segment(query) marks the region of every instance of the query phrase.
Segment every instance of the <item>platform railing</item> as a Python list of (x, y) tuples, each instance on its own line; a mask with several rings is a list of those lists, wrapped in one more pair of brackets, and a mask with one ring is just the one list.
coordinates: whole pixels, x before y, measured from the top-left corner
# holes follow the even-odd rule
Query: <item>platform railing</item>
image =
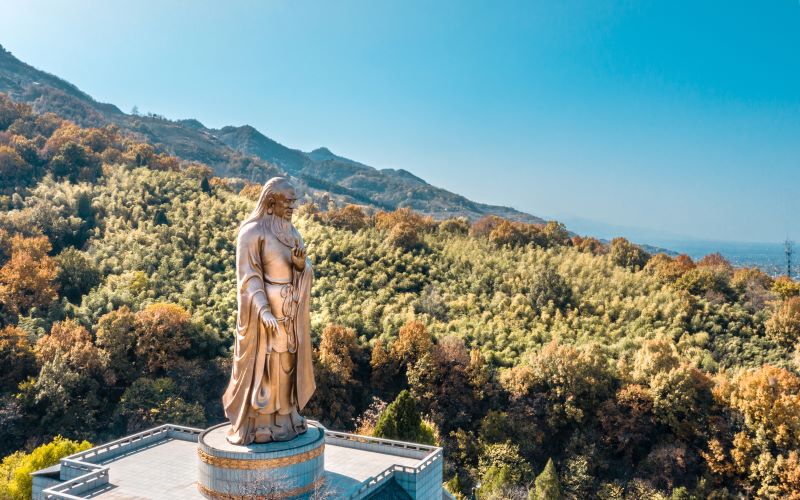
[(200, 434), (202, 430), (178, 425), (167, 424), (150, 429), (73, 454), (60, 460), (61, 470), (69, 475), (73, 471), (78, 471), (78, 475), (43, 490), (41, 495), (46, 499), (59, 499), (74, 500), (83, 498), (75, 495), (95, 489), (108, 483), (108, 475), (109, 467), (96, 463), (106, 459), (111, 458), (120, 454), (136, 450), (167, 438), (190, 440)]
[(84, 493), (104, 485), (108, 484), (109, 467), (95, 465), (95, 470), (89, 472), (68, 480), (46, 489), (42, 493), (44, 498), (49, 499), (66, 499), (70, 500), (81, 499), (84, 497), (73, 495), (73, 493), (77, 494)]
[(428, 446), (426, 445), (418, 445), (433, 449), (435, 450), (417, 465), (413, 467), (396, 464), (388, 467), (379, 473), (363, 481), (361, 485), (349, 494), (348, 498), (355, 499), (363, 498), (369, 492), (376, 490), (397, 473), (405, 473), (411, 475), (418, 476), (427, 468), (437, 461), (442, 459), (443, 455), (442, 448)]
[[(80, 500), (84, 497), (74, 495), (95, 489), (108, 483), (109, 466), (99, 465), (97, 462), (153, 444), (167, 438), (187, 440), (196, 439), (204, 430), (171, 424), (166, 424), (150, 429), (82, 451), (61, 459), (62, 471), (76, 470), (82, 473), (43, 490), (41, 495), (46, 499)], [(356, 489), (350, 493), (349, 498), (362, 498), (367, 492), (375, 490), (396, 474), (401, 473), (418, 476), (435, 462), (442, 459), (442, 448), (434, 446), (328, 430), (316, 421), (309, 420), (309, 422), (323, 429), (326, 437), (346, 442), (365, 443), (401, 450), (425, 453), (418, 464), (412, 467), (395, 464), (366, 480)]]

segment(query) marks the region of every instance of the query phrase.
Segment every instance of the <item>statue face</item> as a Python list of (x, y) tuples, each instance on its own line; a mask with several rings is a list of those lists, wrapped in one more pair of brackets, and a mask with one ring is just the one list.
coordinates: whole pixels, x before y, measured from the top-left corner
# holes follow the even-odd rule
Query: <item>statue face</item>
[(273, 212), (275, 216), (290, 221), (296, 204), (296, 195), (294, 190), (290, 188), (287, 192), (275, 197), (275, 202), (273, 206)]

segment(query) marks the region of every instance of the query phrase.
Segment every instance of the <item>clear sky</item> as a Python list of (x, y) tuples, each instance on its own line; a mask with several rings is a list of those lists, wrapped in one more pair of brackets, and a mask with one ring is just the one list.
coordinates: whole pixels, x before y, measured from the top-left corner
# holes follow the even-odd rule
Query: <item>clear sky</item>
[(513, 2), (423, 1), (281, 1), (277, 2), (4, 0), (0, 10), (0, 44), (28, 63), (69, 80), (99, 100), (175, 118), (195, 117), (208, 126), (251, 124), (275, 140), (306, 151), (324, 145), (337, 153), (376, 167), (404, 168), (437, 185), (479, 201), (510, 205), (538, 215), (559, 218), (580, 231), (651, 234), (653, 238), (680, 237), (744, 241), (776, 241), (800, 237), (800, 0), (623, 2), (554, 0)]

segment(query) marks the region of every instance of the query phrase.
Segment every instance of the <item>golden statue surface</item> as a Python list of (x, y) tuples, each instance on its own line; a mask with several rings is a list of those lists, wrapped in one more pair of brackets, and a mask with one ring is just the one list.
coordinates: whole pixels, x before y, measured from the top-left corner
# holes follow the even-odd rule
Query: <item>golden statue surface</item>
[(229, 442), (242, 445), (289, 440), (307, 430), (306, 419), (299, 414), (315, 390), (310, 329), (310, 296), (313, 272), (302, 238), (291, 222), (296, 196), (295, 190), (286, 178), (276, 177), (269, 180), (262, 189), (255, 209), (240, 225), (236, 247), (237, 296), (238, 302), (236, 334), (230, 382), (223, 396), (224, 412), (231, 423), (226, 435)]

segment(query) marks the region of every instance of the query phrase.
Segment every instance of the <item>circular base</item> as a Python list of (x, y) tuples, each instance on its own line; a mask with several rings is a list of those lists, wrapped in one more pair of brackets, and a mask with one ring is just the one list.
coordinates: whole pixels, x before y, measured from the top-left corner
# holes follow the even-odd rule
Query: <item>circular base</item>
[(324, 470), (324, 429), (310, 423), (306, 432), (289, 441), (246, 445), (235, 445), (228, 442), (225, 436), (230, 424), (226, 423), (208, 429), (200, 435), (198, 444), (199, 472), (198, 488), (205, 497), (214, 499), (251, 498), (307, 498), (322, 482)]

